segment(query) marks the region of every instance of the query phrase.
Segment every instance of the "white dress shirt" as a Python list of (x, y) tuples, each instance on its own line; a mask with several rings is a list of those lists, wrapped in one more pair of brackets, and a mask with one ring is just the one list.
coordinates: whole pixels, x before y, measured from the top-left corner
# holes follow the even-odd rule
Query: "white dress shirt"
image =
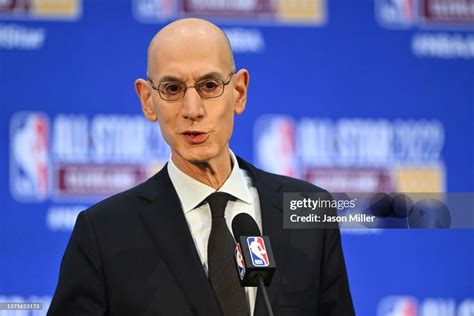
[[(198, 205), (210, 195), (216, 191), (215, 189), (190, 177), (177, 168), (170, 158), (167, 167), (170, 178), (176, 191), (196, 248), (206, 273), (208, 273), (208, 267), (207, 248), (212, 222), (209, 204), (205, 203), (198, 207)], [(234, 217), (240, 213), (246, 213), (253, 217), (262, 233), (262, 226), (261, 213), (258, 193), (252, 182), (246, 170), (239, 167), (238, 162), (233, 152), (229, 150), (232, 162), (232, 170), (228, 178), (217, 192), (224, 192), (234, 196), (237, 200), (228, 202), (225, 211), (225, 219), (230, 232), (232, 233), (231, 224)], [(246, 287), (246, 292), (252, 316), (253, 315), (255, 304), (257, 287)]]

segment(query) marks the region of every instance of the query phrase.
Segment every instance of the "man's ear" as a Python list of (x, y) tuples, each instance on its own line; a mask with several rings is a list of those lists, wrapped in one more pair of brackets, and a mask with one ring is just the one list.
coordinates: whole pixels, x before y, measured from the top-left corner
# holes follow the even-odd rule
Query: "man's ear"
[(241, 114), (245, 109), (247, 98), (247, 92), (249, 81), (249, 72), (245, 69), (241, 69), (234, 75), (235, 77), (234, 91), (236, 96), (236, 100), (234, 110), (235, 114)]
[(147, 81), (143, 79), (137, 79), (135, 82), (135, 89), (141, 103), (142, 110), (147, 120), (153, 122), (157, 121), (157, 116), (155, 112), (153, 107), (152, 94), (151, 88), (149, 86)]

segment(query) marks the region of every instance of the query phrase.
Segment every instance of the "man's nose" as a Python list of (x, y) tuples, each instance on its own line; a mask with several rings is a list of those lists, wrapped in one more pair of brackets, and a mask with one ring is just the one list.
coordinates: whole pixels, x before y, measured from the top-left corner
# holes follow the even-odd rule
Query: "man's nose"
[(205, 113), (201, 96), (199, 95), (194, 87), (188, 88), (184, 97), (183, 96), (182, 116), (187, 119), (194, 120), (198, 120), (203, 117)]

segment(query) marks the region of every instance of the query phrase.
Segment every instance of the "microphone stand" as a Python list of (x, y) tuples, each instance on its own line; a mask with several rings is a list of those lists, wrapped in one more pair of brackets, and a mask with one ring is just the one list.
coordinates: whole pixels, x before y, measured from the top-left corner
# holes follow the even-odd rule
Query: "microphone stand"
[(269, 316), (274, 316), (271, 306), (267, 291), (263, 281), (263, 279), (261, 275), (259, 275), (258, 278), (258, 288), (261, 292), (263, 296), (266, 308), (267, 311)]

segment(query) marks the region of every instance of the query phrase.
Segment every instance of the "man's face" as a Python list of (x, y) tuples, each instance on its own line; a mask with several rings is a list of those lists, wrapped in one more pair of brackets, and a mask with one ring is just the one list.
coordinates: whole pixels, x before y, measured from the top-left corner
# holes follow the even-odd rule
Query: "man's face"
[[(155, 87), (164, 82), (174, 81), (183, 83), (187, 86), (193, 86), (202, 79), (213, 78), (223, 80), (230, 79), (230, 83), (224, 87), (224, 92), (220, 97), (208, 99), (201, 97), (194, 88), (188, 88), (183, 99), (176, 101), (169, 101), (163, 100), (158, 92), (149, 86), (150, 96), (147, 101), (159, 123), (163, 136), (172, 149), (173, 162), (209, 162), (217, 158), (227, 155), (228, 143), (232, 133), (234, 120), (234, 113), (239, 114), (244, 110), (246, 97), (247, 74), (244, 70), (230, 77), (232, 66), (224, 47), (218, 43), (206, 42), (206, 37), (194, 36), (171, 38), (162, 40), (155, 51), (151, 54), (150, 71), (149, 76)], [(244, 88), (242, 85), (245, 80)]]

